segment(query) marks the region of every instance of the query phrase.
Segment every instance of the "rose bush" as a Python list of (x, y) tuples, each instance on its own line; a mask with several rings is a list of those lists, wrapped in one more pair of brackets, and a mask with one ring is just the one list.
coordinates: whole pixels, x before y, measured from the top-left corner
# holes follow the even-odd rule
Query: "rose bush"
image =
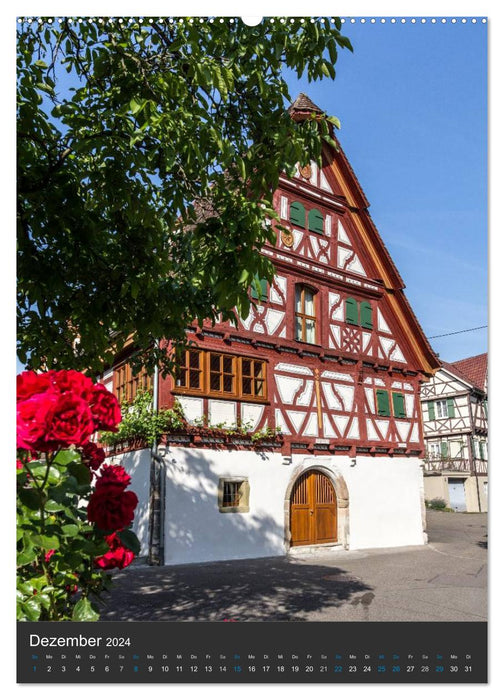
[(104, 465), (105, 451), (91, 439), (100, 430), (115, 432), (121, 419), (120, 407), (114, 395), (100, 384), (74, 369), (39, 373), (25, 371), (17, 377), (17, 440), (18, 452), (16, 464), (17, 490), (17, 615), (19, 620), (95, 620), (99, 618), (100, 594), (110, 585), (110, 569), (127, 567), (139, 551), (139, 542), (131, 528), (139, 498), (128, 488), (132, 480), (121, 465)]

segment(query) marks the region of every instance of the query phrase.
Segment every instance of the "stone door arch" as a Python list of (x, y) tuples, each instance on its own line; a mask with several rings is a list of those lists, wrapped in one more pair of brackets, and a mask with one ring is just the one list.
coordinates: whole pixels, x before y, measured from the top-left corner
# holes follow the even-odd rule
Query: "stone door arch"
[(307, 467), (302, 467), (294, 472), (288, 485), (284, 504), (285, 522), (285, 538), (286, 548), (305, 545), (339, 544), (348, 549), (348, 527), (349, 501), (346, 483), (342, 476), (331, 469), (323, 466), (314, 465)]

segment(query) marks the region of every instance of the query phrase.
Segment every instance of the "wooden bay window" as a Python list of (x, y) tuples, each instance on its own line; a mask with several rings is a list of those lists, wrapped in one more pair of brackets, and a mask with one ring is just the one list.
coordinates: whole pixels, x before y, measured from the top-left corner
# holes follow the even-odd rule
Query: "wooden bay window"
[(195, 350), (187, 350), (182, 355), (176, 374), (175, 391), (212, 396), (249, 400), (266, 400), (267, 396), (266, 375), (266, 362), (262, 360), (213, 351)]
[(113, 382), (113, 389), (119, 403), (127, 402), (131, 403), (134, 399), (139, 391), (149, 391), (152, 387), (152, 378), (144, 368), (139, 373), (134, 374), (130, 365), (125, 363), (114, 369)]
[(236, 395), (236, 357), (219, 353), (209, 352), (209, 389), (211, 393)]
[(184, 387), (196, 390), (202, 389), (203, 383), (202, 355), (200, 350), (187, 350), (182, 355), (182, 361), (177, 368), (176, 377), (176, 387)]

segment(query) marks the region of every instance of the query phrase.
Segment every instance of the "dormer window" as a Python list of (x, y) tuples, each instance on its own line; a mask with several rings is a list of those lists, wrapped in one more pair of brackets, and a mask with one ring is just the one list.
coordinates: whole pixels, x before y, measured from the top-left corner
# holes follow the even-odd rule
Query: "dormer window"
[(295, 298), (295, 336), (296, 340), (316, 344), (316, 317), (315, 300), (316, 292), (309, 287), (302, 285), (296, 285)]

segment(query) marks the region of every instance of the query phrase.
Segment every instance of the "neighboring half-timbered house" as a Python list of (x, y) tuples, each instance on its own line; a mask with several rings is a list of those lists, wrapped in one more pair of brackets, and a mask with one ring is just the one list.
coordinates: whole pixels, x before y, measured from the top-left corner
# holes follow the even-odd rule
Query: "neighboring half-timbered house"
[[(322, 167), (314, 163), (299, 169), (292, 180), (282, 175), (273, 202), (286, 231), (278, 231), (277, 246), (266, 245), (262, 252), (272, 260), (277, 271), (271, 285), (262, 280), (250, 290), (255, 303), (248, 317), (240, 320), (236, 328), (228, 323), (188, 328), (188, 338), (193, 344), (182, 359), (177, 375), (159, 381), (159, 407), (171, 407), (177, 399), (190, 428), (168, 436), (161, 448), (165, 486), (162, 509), (165, 564), (279, 555), (303, 546), (332, 546), (352, 549), (421, 544), (425, 542), (420, 387), (440, 366), (403, 293), (404, 284), (368, 212), (368, 202), (344, 153), (324, 144)], [(127, 464), (144, 504), (149, 503), (149, 449), (116, 456)], [(302, 94), (289, 109), (293, 119), (323, 112)], [(126, 370), (112, 369), (103, 377), (117, 392)], [(140, 515), (145, 553), (149, 514), (147, 504)], [(224, 437), (222, 428), (241, 427)]]
[(421, 394), (426, 454), (424, 464), (426, 499), (442, 498), (453, 510), (487, 512), (488, 466), (487, 383), (487, 369), (488, 359), (486, 353), (452, 363), (442, 362), (442, 367), (430, 381), (422, 387)]

